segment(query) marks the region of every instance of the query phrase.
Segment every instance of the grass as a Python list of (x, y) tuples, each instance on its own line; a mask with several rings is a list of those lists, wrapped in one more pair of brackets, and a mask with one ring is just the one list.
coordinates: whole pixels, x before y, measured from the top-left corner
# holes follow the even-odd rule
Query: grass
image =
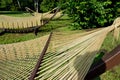
[(17, 17), (24, 17), (31, 16), (31, 14), (26, 12), (16, 11), (0, 11), (0, 15), (4, 15)]
[[(120, 80), (120, 65), (119, 65), (110, 70), (104, 73), (98, 77), (93, 80)], [(113, 37), (113, 32), (112, 32), (108, 34), (103, 43), (101, 49), (103, 49), (107, 51), (107, 53), (111, 51), (113, 49), (119, 44), (120, 44), (120, 37), (118, 41), (116, 41)], [(96, 62), (100, 59), (101, 59), (104, 54), (103, 53), (101, 54), (97, 54), (95, 59), (96, 61)]]
[[(41, 27), (39, 31), (37, 36), (36, 36), (32, 33), (19, 34), (11, 33), (7, 33), (1, 36), (0, 37), (0, 44), (5, 44), (19, 42), (28, 40), (32, 39), (48, 34), (52, 31), (63, 31), (68, 32), (66, 31), (71, 31), (70, 26), (71, 28), (70, 23), (73, 21), (71, 20), (66, 16), (62, 17), (62, 18), (58, 20), (54, 20), (50, 21), (50, 23), (43, 27)], [(100, 76), (95, 79), (96, 80), (120, 80), (120, 65), (112, 69), (111, 70), (106, 72)], [(106, 38), (103, 44), (101, 49), (103, 49), (107, 50), (107, 52), (111, 51), (116, 45), (117, 47), (117, 44), (120, 44), (120, 40), (118, 41), (114, 41), (113, 43), (113, 40), (112, 31)], [(5, 15), (16, 16), (24, 16), (24, 13), (21, 13), (17, 14), (7, 14)], [(97, 59), (99, 60), (103, 55), (97, 55)], [(85, 30), (81, 30), (81, 32), (85, 32)]]
[[(42, 36), (43, 34), (39, 34), (37, 35), (39, 36), (35, 36), (33, 33), (25, 34), (12, 34), (6, 33), (5, 35), (1, 36), (0, 37), (0, 44), (4, 44), (13, 43), (20, 42), (32, 39)], [(44, 36), (45, 34), (44, 32)]]
[(120, 65), (118, 66), (117, 66), (112, 69), (111, 70), (106, 72), (100, 76), (101, 78), (101, 80), (120, 80)]
[(69, 26), (70, 28), (69, 23), (70, 25), (71, 21), (68, 17), (64, 16), (66, 17), (63, 17), (59, 20), (55, 20), (51, 21), (46, 25), (45, 26), (40, 28), (37, 36), (34, 35), (34, 33), (22, 33), (24, 34), (15, 33), (17, 34), (13, 33), (6, 33), (0, 36), (0, 44), (4, 44), (13, 43), (20, 42), (32, 39), (42, 36), (48, 34), (52, 31), (54, 30), (55, 31), (64, 31), (62, 30), (66, 31), (70, 31)]
[(107, 71), (98, 77), (93, 80), (120, 80), (120, 65), (119, 65), (117, 66), (116, 66), (112, 69), (108, 71)]
[[(119, 65), (110, 70), (106, 72), (101, 75), (100, 74), (100, 79), (97, 80), (120, 80), (120, 65)], [(113, 37), (112, 33), (110, 33), (105, 40), (102, 46), (102, 49), (106, 49), (107, 51), (108, 52), (115, 48), (119, 43), (120, 45), (120, 37), (118, 41), (115, 41), (113, 38)]]
[(113, 32), (112, 32), (108, 34), (104, 41), (102, 45), (102, 49), (108, 50), (107, 51), (107, 52), (111, 51), (113, 49), (119, 44), (120, 44), (120, 38), (117, 42), (113, 37)]

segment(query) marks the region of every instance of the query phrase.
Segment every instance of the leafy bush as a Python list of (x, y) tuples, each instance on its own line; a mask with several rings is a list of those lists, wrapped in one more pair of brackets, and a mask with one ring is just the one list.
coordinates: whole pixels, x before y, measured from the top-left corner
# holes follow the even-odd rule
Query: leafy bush
[(43, 0), (40, 5), (40, 9), (42, 12), (46, 12), (53, 9), (54, 8), (59, 6), (60, 7), (62, 8), (60, 9), (66, 9), (67, 5), (65, 4), (70, 0)]
[[(25, 7), (28, 7), (34, 10), (34, 1), (32, 0), (0, 0), (0, 11), (18, 11), (22, 9), (22, 11), (25, 11)], [(19, 3), (19, 4), (18, 5), (18, 3)], [(19, 5), (20, 5), (20, 6), (19, 7)]]
[(43, 0), (40, 5), (40, 10), (44, 12), (46, 12), (56, 7), (57, 5), (58, 0)]
[(112, 24), (113, 21), (118, 15), (117, 11), (120, 7), (120, 1), (105, 0), (101, 1), (103, 0), (79, 0), (73, 1), (75, 0), (70, 0), (68, 4), (66, 5), (68, 5), (67, 10), (67, 12), (70, 18), (74, 20), (75, 21), (71, 24), (74, 26), (73, 29), (82, 29), (91, 28), (100, 27), (107, 26), (111, 24)]

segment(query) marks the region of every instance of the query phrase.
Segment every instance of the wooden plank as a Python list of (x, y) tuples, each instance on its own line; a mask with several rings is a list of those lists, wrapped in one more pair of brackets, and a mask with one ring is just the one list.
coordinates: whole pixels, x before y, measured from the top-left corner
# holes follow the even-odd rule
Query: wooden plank
[(106, 71), (111, 69), (115, 66), (119, 64), (120, 64), (120, 45), (117, 46), (117, 47), (113, 49), (110, 53), (106, 54), (100, 61), (95, 64), (93, 64), (88, 72), (88, 73), (85, 78), (85, 80), (91, 80), (96, 77), (100, 75)]

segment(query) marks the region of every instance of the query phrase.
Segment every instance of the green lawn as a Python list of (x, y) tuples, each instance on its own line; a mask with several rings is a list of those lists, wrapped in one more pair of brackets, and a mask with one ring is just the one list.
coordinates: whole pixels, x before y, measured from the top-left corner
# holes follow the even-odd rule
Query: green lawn
[(24, 17), (31, 16), (31, 14), (26, 12), (16, 11), (0, 11), (0, 15), (5, 15), (17, 17)]
[(115, 67), (114, 68), (106, 72), (100, 76), (101, 80), (120, 80), (120, 65)]

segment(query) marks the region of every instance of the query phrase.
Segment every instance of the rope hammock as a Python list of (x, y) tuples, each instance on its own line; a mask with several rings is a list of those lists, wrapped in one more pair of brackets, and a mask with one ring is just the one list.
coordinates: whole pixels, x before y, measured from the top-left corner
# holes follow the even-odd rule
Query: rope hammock
[(32, 27), (39, 26), (43, 25), (43, 21), (41, 20), (51, 20), (51, 18), (52, 16), (52, 19), (56, 19), (60, 17), (61, 15), (62, 17), (62, 12), (58, 12), (58, 11), (55, 13), (51, 13), (53, 14), (49, 13), (54, 10), (54, 9), (46, 13), (34, 13), (35, 15), (34, 16), (24, 17), (11, 17), (13, 16), (0, 15), (0, 19), (1, 17), (0, 22), (0, 28), (3, 29), (19, 29), (28, 28)]
[(31, 40), (17, 43), (10, 44), (0, 45), (0, 79), (24, 79), (29, 78), (27, 77), (31, 74), (30, 73), (34, 67), (34, 65), (35, 65), (39, 55), (41, 54), (38, 54), (42, 51), (43, 47), (44, 46), (46, 41), (48, 37), (48, 35), (45, 36)]
[[(98, 52), (105, 38), (109, 32), (114, 30), (114, 35), (116, 39), (118, 39), (119, 29), (118, 29), (120, 25), (120, 18), (117, 18), (111, 26), (104, 28), (99, 29), (82, 34), (79, 32), (78, 31), (74, 32), (75, 31), (67, 32), (53, 32), (50, 41), (48, 48), (46, 52), (42, 58), (42, 61), (38, 68), (37, 72), (34, 74), (37, 75), (33, 78), (36, 80), (84, 80), (85, 77), (92, 63), (96, 53)], [(27, 79), (31, 77), (33, 75), (30, 75), (35, 68), (34, 68), (36, 63), (45, 44), (49, 35), (47, 35), (33, 40), (17, 43), (2, 45), (0, 45), (0, 79)]]
[(0, 22), (0, 28), (4, 28), (13, 29), (17, 29), (26, 28), (39, 25), (43, 24), (40, 22), (41, 18), (41, 16), (36, 16), (22, 17), (13, 17), (4, 15), (0, 15), (0, 19), (1, 17)]

